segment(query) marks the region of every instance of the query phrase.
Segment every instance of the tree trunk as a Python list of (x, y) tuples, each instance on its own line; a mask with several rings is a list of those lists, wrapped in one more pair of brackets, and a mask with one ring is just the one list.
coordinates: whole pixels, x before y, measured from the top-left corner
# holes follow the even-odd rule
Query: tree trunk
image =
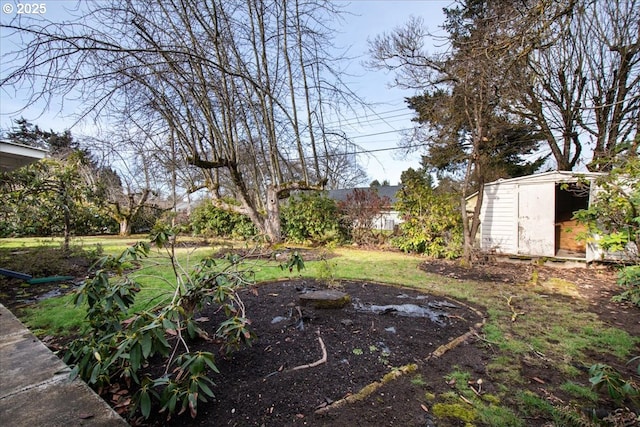
[(131, 233), (131, 223), (129, 218), (128, 217), (124, 217), (119, 220), (120, 225), (120, 229), (119, 234), (121, 236), (129, 236)]
[(64, 233), (63, 252), (68, 253), (70, 249), (71, 226), (71, 218), (70, 211), (68, 206), (64, 206)]
[(463, 248), (462, 261), (465, 266), (472, 267), (472, 258), (473, 240), (470, 235), (470, 229), (473, 227), (470, 227), (468, 214), (466, 210), (466, 199), (463, 195), (461, 198), (460, 208), (462, 217), (463, 229)]
[(282, 235), (279, 208), (279, 197), (278, 192), (274, 186), (268, 186), (267, 193), (266, 217), (264, 221), (264, 231), (271, 244), (282, 242)]

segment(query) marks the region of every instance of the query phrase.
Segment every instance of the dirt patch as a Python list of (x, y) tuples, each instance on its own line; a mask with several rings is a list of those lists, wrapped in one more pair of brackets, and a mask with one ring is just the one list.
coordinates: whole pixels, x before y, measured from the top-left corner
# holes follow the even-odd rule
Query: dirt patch
[[(451, 392), (454, 386), (444, 380), (454, 367), (471, 374), (471, 381), (483, 380), (483, 393), (498, 393), (486, 368), (493, 358), (492, 349), (474, 336), (465, 334), (481, 320), (480, 311), (462, 303), (425, 294), (416, 291), (373, 283), (348, 281), (342, 282), (342, 289), (351, 295), (354, 303), (340, 310), (303, 309), (297, 314), (298, 297), (301, 292), (325, 287), (312, 279), (260, 284), (256, 294), (248, 293), (243, 297), (252, 319), (252, 326), (258, 337), (253, 347), (217, 360), (222, 374), (214, 376), (216, 399), (200, 406), (196, 420), (181, 417), (168, 422), (162, 417), (150, 421), (156, 425), (309, 426), (456, 426), (464, 423), (450, 419), (435, 419), (429, 409), (425, 395)], [(463, 270), (455, 263), (434, 261), (422, 264), (423, 270), (462, 280), (477, 280), (508, 285), (527, 282), (535, 278), (542, 283), (553, 279), (576, 283), (582, 296), (591, 302), (589, 306), (605, 322), (633, 333), (638, 330), (637, 308), (610, 302), (610, 298), (617, 290), (614, 271), (607, 269), (563, 269), (525, 264), (499, 263)], [(529, 382), (521, 386), (560, 406), (573, 399), (558, 389), (567, 379), (561, 372), (539, 363), (527, 364), (524, 360), (521, 375)], [(402, 317), (390, 310), (357, 311), (363, 307), (415, 304), (427, 307), (444, 308), (447, 313), (436, 319)], [(384, 383), (385, 376), (394, 369), (414, 365), (414, 370), (403, 374), (402, 378)], [(439, 358), (428, 358), (441, 345), (452, 342), (456, 337), (465, 337)], [(631, 368), (606, 355), (598, 355), (598, 360), (632, 372)], [(527, 426), (547, 426), (551, 420), (534, 416), (527, 419)], [(323, 358), (322, 344), (326, 347), (327, 361), (298, 371), (292, 368), (317, 362)], [(217, 321), (213, 313), (202, 313), (209, 319), (207, 330), (212, 333)], [(372, 384), (377, 387), (361, 401), (353, 398)], [(578, 381), (588, 384), (586, 370)], [(349, 398), (351, 403), (345, 405), (335, 404)], [(565, 298), (551, 292), (551, 297)], [(216, 351), (210, 345), (205, 350)]]
[(507, 285), (528, 283), (534, 281), (553, 285), (553, 281), (570, 283), (576, 286), (580, 297), (589, 302), (591, 311), (597, 314), (603, 322), (622, 329), (634, 336), (640, 336), (640, 319), (638, 308), (626, 303), (614, 303), (610, 300), (614, 295), (619, 294), (622, 289), (616, 284), (617, 274), (617, 267), (610, 265), (596, 265), (568, 268), (561, 266), (538, 265), (532, 262), (520, 261), (508, 261), (498, 262), (466, 268), (454, 261), (438, 260), (434, 260), (423, 263), (420, 267), (423, 271), (455, 279), (497, 283), (501, 283)]
[[(351, 297), (351, 303), (340, 309), (322, 309), (299, 305), (300, 294), (325, 288), (324, 284), (313, 280), (296, 280), (275, 282), (258, 285), (256, 291), (243, 293), (243, 301), (252, 320), (251, 326), (258, 337), (251, 348), (243, 349), (217, 361), (221, 374), (214, 376), (216, 400), (200, 406), (197, 420), (177, 419), (169, 425), (231, 425), (254, 426), (315, 425), (379, 425), (383, 417), (386, 426), (394, 418), (399, 425), (424, 425), (425, 413), (417, 401), (405, 408), (412, 393), (396, 391), (388, 383), (374, 393), (373, 404), (384, 401), (385, 392), (394, 404), (381, 406), (379, 414), (363, 410), (360, 403), (337, 407), (336, 402), (358, 393), (369, 384), (381, 381), (389, 373), (402, 367), (409, 378), (419, 374), (415, 371), (433, 351), (466, 333), (482, 320), (480, 312), (452, 299), (431, 296), (412, 290), (366, 282), (343, 281), (338, 288)], [(213, 313), (203, 312), (209, 320), (204, 326), (212, 334), (219, 318)], [(467, 353), (459, 362), (475, 365), (474, 357)], [(405, 307), (422, 307), (427, 313), (417, 313)], [(164, 424), (165, 420), (156, 420), (157, 424)], [(202, 349), (215, 350), (209, 345)]]

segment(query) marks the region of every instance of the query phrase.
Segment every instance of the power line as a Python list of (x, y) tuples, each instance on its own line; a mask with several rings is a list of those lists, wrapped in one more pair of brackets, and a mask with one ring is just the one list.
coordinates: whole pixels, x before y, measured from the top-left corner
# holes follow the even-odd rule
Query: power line
[(371, 134), (359, 135), (351, 137), (350, 139), (355, 139), (368, 137), (382, 135), (386, 134), (395, 133), (406, 131), (413, 129), (414, 128), (403, 128), (403, 129), (387, 131), (374, 133)]
[[(328, 126), (337, 125), (355, 125), (359, 124), (363, 122), (370, 122), (374, 120), (366, 118), (371, 115), (380, 118), (385, 115), (400, 112), (404, 112), (407, 114), (412, 114), (407, 107), (403, 107), (405, 108), (400, 108), (381, 112), (377, 112), (373, 111), (362, 115), (366, 117), (361, 120), (356, 116), (350, 118), (345, 121), (341, 120), (335, 120), (324, 124)], [(387, 117), (385, 118), (393, 118), (397, 116)]]

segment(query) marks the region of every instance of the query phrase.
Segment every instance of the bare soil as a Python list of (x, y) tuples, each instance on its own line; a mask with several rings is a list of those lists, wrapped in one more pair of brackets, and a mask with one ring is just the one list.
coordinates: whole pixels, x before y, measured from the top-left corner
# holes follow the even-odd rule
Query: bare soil
[[(187, 413), (167, 421), (165, 414), (156, 413), (143, 424), (185, 426), (210, 425), (237, 426), (457, 426), (465, 423), (449, 419), (435, 419), (426, 404), (425, 393), (440, 394), (452, 389), (444, 378), (455, 366), (472, 374), (473, 380), (483, 379), (482, 390), (488, 394), (496, 391), (486, 367), (494, 355), (489, 347), (470, 332), (482, 322), (486, 307), (471, 307), (463, 302), (426, 294), (413, 290), (369, 282), (343, 281), (334, 285), (350, 295), (352, 303), (340, 309), (319, 309), (298, 305), (301, 292), (327, 288), (326, 284), (311, 280), (298, 279), (260, 284), (242, 295), (257, 338), (252, 347), (239, 350), (229, 356), (219, 355), (216, 362), (221, 373), (213, 375), (215, 399), (199, 404), (197, 418), (191, 419)], [(571, 269), (535, 266), (540, 281), (554, 276), (578, 284), (580, 295), (590, 302), (589, 308), (606, 323), (625, 330), (636, 337), (640, 335), (640, 314), (637, 308), (611, 302), (610, 298), (618, 291), (614, 272), (608, 269), (578, 268)], [(531, 281), (534, 265), (502, 262), (466, 269), (453, 262), (427, 261), (421, 267), (424, 271), (460, 280), (488, 281), (506, 286)], [(552, 367), (545, 369), (526, 367), (522, 377), (532, 380), (522, 386), (543, 395), (545, 390), (555, 390), (547, 396), (560, 402), (570, 400), (556, 388), (568, 379)], [(0, 279), (0, 302), (15, 310), (25, 303), (20, 283)], [(392, 307), (380, 312), (366, 311), (373, 306), (400, 306), (410, 304), (431, 308), (435, 314), (431, 317), (403, 317)], [(213, 335), (221, 316), (213, 307), (200, 313), (203, 328)], [(219, 351), (218, 344), (202, 340), (191, 343), (191, 350)], [(532, 417), (525, 422), (529, 426), (549, 426), (552, 420)], [(634, 375), (633, 368), (615, 360), (602, 360), (611, 363), (629, 375)], [(385, 375), (399, 368), (403, 373), (399, 378), (387, 381)], [(116, 396), (107, 392), (102, 397), (116, 405)], [(586, 371), (580, 381), (588, 384)], [(549, 298), (567, 298), (552, 293)], [(32, 287), (29, 294), (38, 295), (37, 290)], [(163, 367), (150, 365), (151, 370)], [(355, 400), (343, 405), (345, 399)]]
[[(429, 355), (439, 347), (466, 333), (481, 320), (481, 313), (459, 302), (440, 297), (434, 297), (411, 290), (365, 282), (343, 281), (338, 288), (350, 295), (352, 303), (340, 309), (321, 309), (305, 306), (298, 311), (300, 294), (309, 290), (326, 289), (324, 284), (311, 280), (269, 282), (256, 287), (256, 292), (246, 292), (242, 299), (252, 320), (251, 326), (258, 338), (251, 347), (217, 359), (221, 374), (214, 376), (216, 400), (200, 406), (196, 420), (177, 419), (168, 425), (228, 425), (251, 426), (318, 425), (424, 425), (426, 414), (410, 391), (387, 385), (362, 402), (333, 409), (337, 401), (356, 394), (370, 384), (380, 380), (392, 370), (414, 364), (422, 366)], [(414, 306), (427, 307), (433, 318), (403, 316), (397, 309)], [(483, 369), (475, 357), (462, 352), (457, 363), (472, 364), (478, 369)], [(206, 327), (209, 333), (214, 333), (217, 315), (200, 313), (210, 319)], [(209, 344), (207, 351), (217, 350)], [(380, 308), (380, 312), (372, 313), (372, 309)], [(304, 367), (318, 361), (317, 366)], [(407, 374), (408, 378), (415, 377), (416, 373)]]

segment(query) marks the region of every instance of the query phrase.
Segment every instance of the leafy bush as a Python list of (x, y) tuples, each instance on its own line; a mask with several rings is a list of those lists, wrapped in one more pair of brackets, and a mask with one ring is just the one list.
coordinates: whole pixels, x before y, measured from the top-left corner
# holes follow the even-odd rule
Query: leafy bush
[(595, 242), (604, 250), (624, 253), (627, 259), (633, 261), (635, 265), (625, 267), (619, 272), (618, 283), (624, 290), (621, 294), (614, 297), (614, 301), (628, 301), (640, 307), (640, 160), (636, 157), (622, 159), (619, 165), (613, 168), (610, 173), (601, 177), (596, 180), (598, 190), (588, 209), (580, 210), (574, 214), (574, 218), (586, 225), (588, 233), (587, 239)]
[(346, 228), (340, 221), (337, 204), (324, 193), (318, 192), (305, 192), (291, 197), (281, 208), (281, 215), (283, 234), (287, 240), (296, 243), (303, 243), (307, 242), (322, 243), (340, 242), (348, 239)]
[(256, 235), (257, 231), (255, 227), (247, 216), (234, 212), (220, 208), (214, 205), (211, 200), (207, 200), (194, 210), (191, 216), (191, 222), (192, 232), (197, 235), (201, 235), (232, 238), (248, 238)]
[[(237, 292), (238, 288), (249, 281), (243, 272), (239, 271), (232, 258), (227, 269), (218, 268), (213, 259), (205, 259), (190, 273), (178, 273), (185, 270), (178, 266), (172, 247), (167, 252), (176, 273), (175, 289), (169, 301), (139, 313), (131, 313), (130, 310), (140, 289), (137, 283), (123, 272), (131, 263), (149, 254), (149, 244), (139, 242), (118, 256), (105, 256), (97, 263), (95, 272), (77, 291), (74, 300), (77, 305), (87, 304), (88, 331), (70, 345), (64, 361), (73, 366), (72, 376), (79, 376), (95, 389), (102, 390), (120, 377), (129, 384), (136, 384), (139, 388), (133, 397), (132, 414), (138, 409), (145, 418), (149, 417), (153, 400), (159, 401), (161, 411), (182, 413), (188, 410), (192, 417), (196, 417), (198, 402), (214, 396), (210, 387), (213, 383), (208, 375), (218, 372), (212, 352), (190, 352), (186, 341), (208, 335), (197, 324), (193, 315), (205, 304), (217, 304), (226, 315), (226, 319), (217, 327), (216, 336), (223, 344), (223, 349), (230, 351), (244, 344), (249, 344), (254, 337), (247, 327), (249, 322)], [(143, 373), (142, 368), (154, 355), (166, 358), (164, 373), (155, 379)], [(156, 229), (153, 233), (152, 243), (161, 248), (173, 241), (174, 233), (168, 229)], [(176, 336), (172, 341), (168, 336)]]
[(396, 208), (400, 213), (404, 221), (400, 225), (401, 235), (393, 239), (393, 244), (403, 251), (422, 253), (434, 257), (451, 259), (459, 256), (462, 248), (462, 225), (458, 206), (459, 202), (457, 196), (453, 194), (439, 194), (432, 188), (430, 179), (410, 169), (403, 173), (403, 188), (399, 194)]
[(616, 302), (627, 301), (639, 307), (640, 307), (640, 264), (623, 268), (618, 275), (618, 284), (625, 290), (620, 294), (615, 296), (611, 299)]
[(636, 158), (623, 159), (621, 164), (613, 168), (610, 173), (601, 177), (596, 180), (597, 191), (588, 209), (577, 211), (573, 217), (587, 226), (589, 238), (605, 250), (615, 252), (624, 252), (628, 257), (640, 264), (640, 159)]
[[(592, 365), (589, 371), (591, 384), (597, 390), (604, 388), (609, 396), (617, 405), (621, 405), (625, 399), (628, 399), (636, 404), (640, 404), (640, 387), (631, 379), (624, 379), (620, 373), (614, 368), (608, 365), (599, 363)], [(638, 374), (640, 374), (640, 365), (638, 365)], [(632, 361), (639, 359), (635, 358)]]

